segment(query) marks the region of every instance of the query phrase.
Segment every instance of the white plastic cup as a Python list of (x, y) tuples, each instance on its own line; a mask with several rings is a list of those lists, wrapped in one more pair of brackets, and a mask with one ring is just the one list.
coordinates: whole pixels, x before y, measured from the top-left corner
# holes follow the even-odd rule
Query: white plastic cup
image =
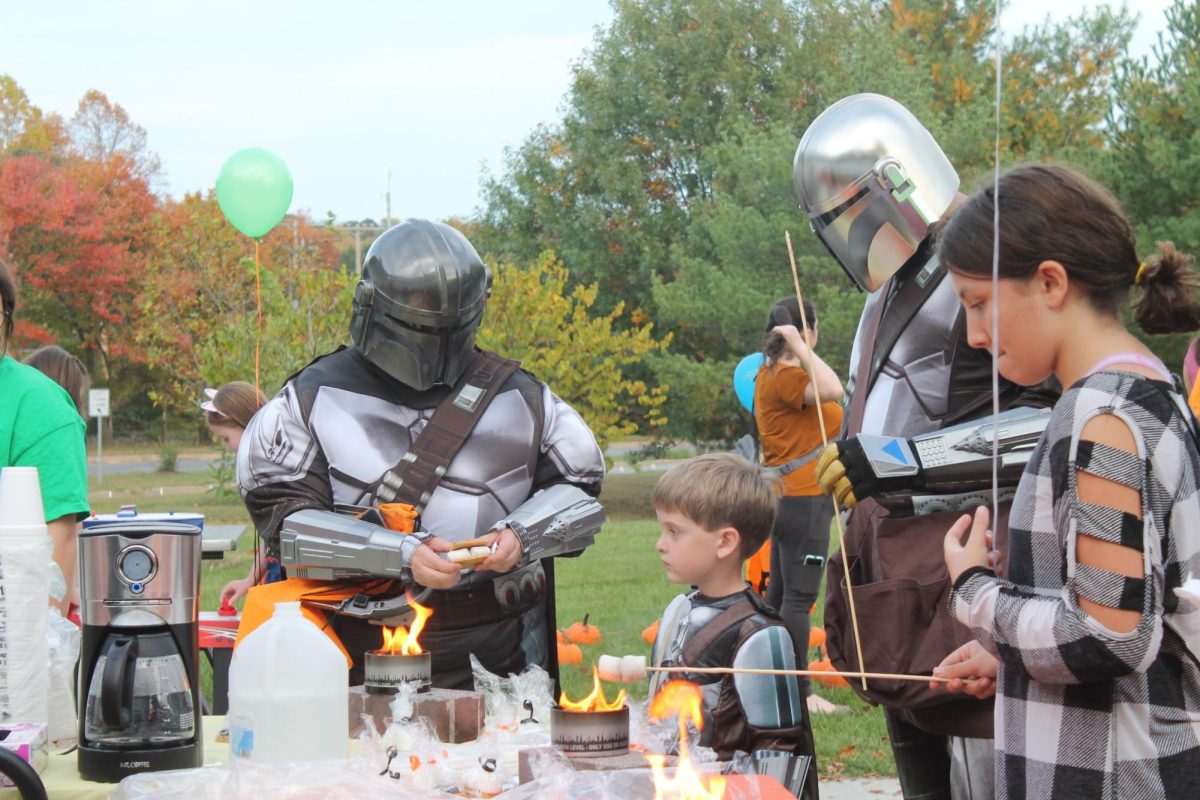
[(0, 535), (34, 533), (39, 532), (29, 530), (30, 527), (40, 527), (40, 534), (46, 534), (44, 511), (37, 467), (4, 467), (0, 472)]
[(18, 722), (47, 723), (49, 719), (49, 650), (47, 636), (47, 610), (49, 598), (52, 545), (45, 523), (37, 469), (32, 467), (7, 467), (0, 470), (0, 601), (3, 607), (0, 616), (0, 638), (3, 642), (3, 656), (0, 660), (0, 718)]

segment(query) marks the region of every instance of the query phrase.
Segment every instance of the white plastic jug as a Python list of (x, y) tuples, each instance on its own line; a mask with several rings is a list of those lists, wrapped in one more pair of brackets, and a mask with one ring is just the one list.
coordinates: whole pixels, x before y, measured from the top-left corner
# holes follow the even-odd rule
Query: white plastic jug
[(229, 711), (230, 747), (232, 755), (256, 762), (273, 762), (346, 758), (349, 734), (348, 669), (344, 655), (316, 626), (302, 615), (299, 602), (278, 602), (272, 617), (248, 635), (235, 649), (229, 671)]

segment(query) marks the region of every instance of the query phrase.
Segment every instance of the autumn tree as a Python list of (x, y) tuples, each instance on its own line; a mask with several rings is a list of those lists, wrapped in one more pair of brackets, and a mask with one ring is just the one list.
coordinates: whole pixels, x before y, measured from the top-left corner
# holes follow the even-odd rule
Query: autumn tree
[(501, 262), (493, 266), (494, 288), (477, 339), (479, 346), (521, 361), (523, 367), (542, 380), (585, 418), (603, 449), (616, 438), (631, 434), (641, 426), (655, 427), (665, 422), (661, 412), (668, 395), (665, 384), (652, 388), (629, 372), (646, 357), (664, 350), (669, 339), (655, 340), (652, 323), (636, 321), (623, 329), (616, 324), (625, 312), (621, 303), (606, 313), (595, 309), (598, 288), (594, 285), (569, 286), (566, 268), (552, 253), (546, 252), (527, 268)]
[[(190, 413), (201, 388), (235, 379), (253, 381), (257, 309), (253, 242), (227, 223), (211, 191), (205, 196), (191, 194), (178, 201), (166, 201), (155, 218), (153, 256), (149, 262), (146, 286), (139, 303), (138, 345), (152, 370), (153, 386), (148, 395), (165, 420), (174, 412)], [(262, 369), (264, 390), (275, 391), (286, 377), (318, 353), (335, 348), (348, 327), (349, 279), (338, 267), (338, 256), (333, 234), (327, 226), (314, 224), (305, 214), (290, 215), (262, 240), (259, 256), (262, 267), (263, 329)]]
[(93, 89), (85, 93), (67, 127), (73, 150), (83, 159), (98, 163), (107, 163), (114, 159), (124, 159), (129, 172), (150, 183), (160, 174), (161, 166), (158, 156), (149, 150), (145, 130), (134, 122), (123, 107), (110, 101), (102, 92)]
[(68, 156), (53, 158), (36, 155), (15, 155), (0, 160), (0, 240), (23, 288), (23, 333), (35, 341), (59, 341), (84, 352), (94, 380), (107, 381), (115, 359), (132, 356), (130, 321), (144, 274), (147, 222), (155, 203), (144, 181), (129, 173), (123, 160), (99, 163)]
[(61, 119), (57, 115), (47, 114), (32, 104), (27, 95), (11, 76), (0, 73), (0, 157), (7, 155), (37, 153), (44, 155), (63, 149), (66, 144), (66, 137)]

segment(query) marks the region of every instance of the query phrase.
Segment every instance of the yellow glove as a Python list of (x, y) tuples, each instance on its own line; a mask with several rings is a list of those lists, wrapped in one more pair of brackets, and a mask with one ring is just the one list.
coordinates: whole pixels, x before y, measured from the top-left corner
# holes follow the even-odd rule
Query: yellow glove
[(847, 509), (853, 507), (857, 502), (852, 485), (846, 473), (846, 467), (842, 462), (838, 443), (834, 442), (827, 445), (818, 458), (815, 471), (816, 478), (820, 486), (825, 493), (831, 495), (841, 507)]

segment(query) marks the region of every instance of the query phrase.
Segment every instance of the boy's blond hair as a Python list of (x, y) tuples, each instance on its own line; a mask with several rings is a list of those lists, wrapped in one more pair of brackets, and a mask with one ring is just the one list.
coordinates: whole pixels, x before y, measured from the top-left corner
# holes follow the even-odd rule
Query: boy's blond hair
[(657, 483), (653, 493), (652, 502), (656, 510), (677, 512), (709, 531), (729, 526), (737, 530), (741, 538), (740, 557), (744, 560), (757, 552), (769, 535), (774, 524), (778, 500), (760, 467), (732, 453), (711, 453), (689, 459), (671, 469)]

